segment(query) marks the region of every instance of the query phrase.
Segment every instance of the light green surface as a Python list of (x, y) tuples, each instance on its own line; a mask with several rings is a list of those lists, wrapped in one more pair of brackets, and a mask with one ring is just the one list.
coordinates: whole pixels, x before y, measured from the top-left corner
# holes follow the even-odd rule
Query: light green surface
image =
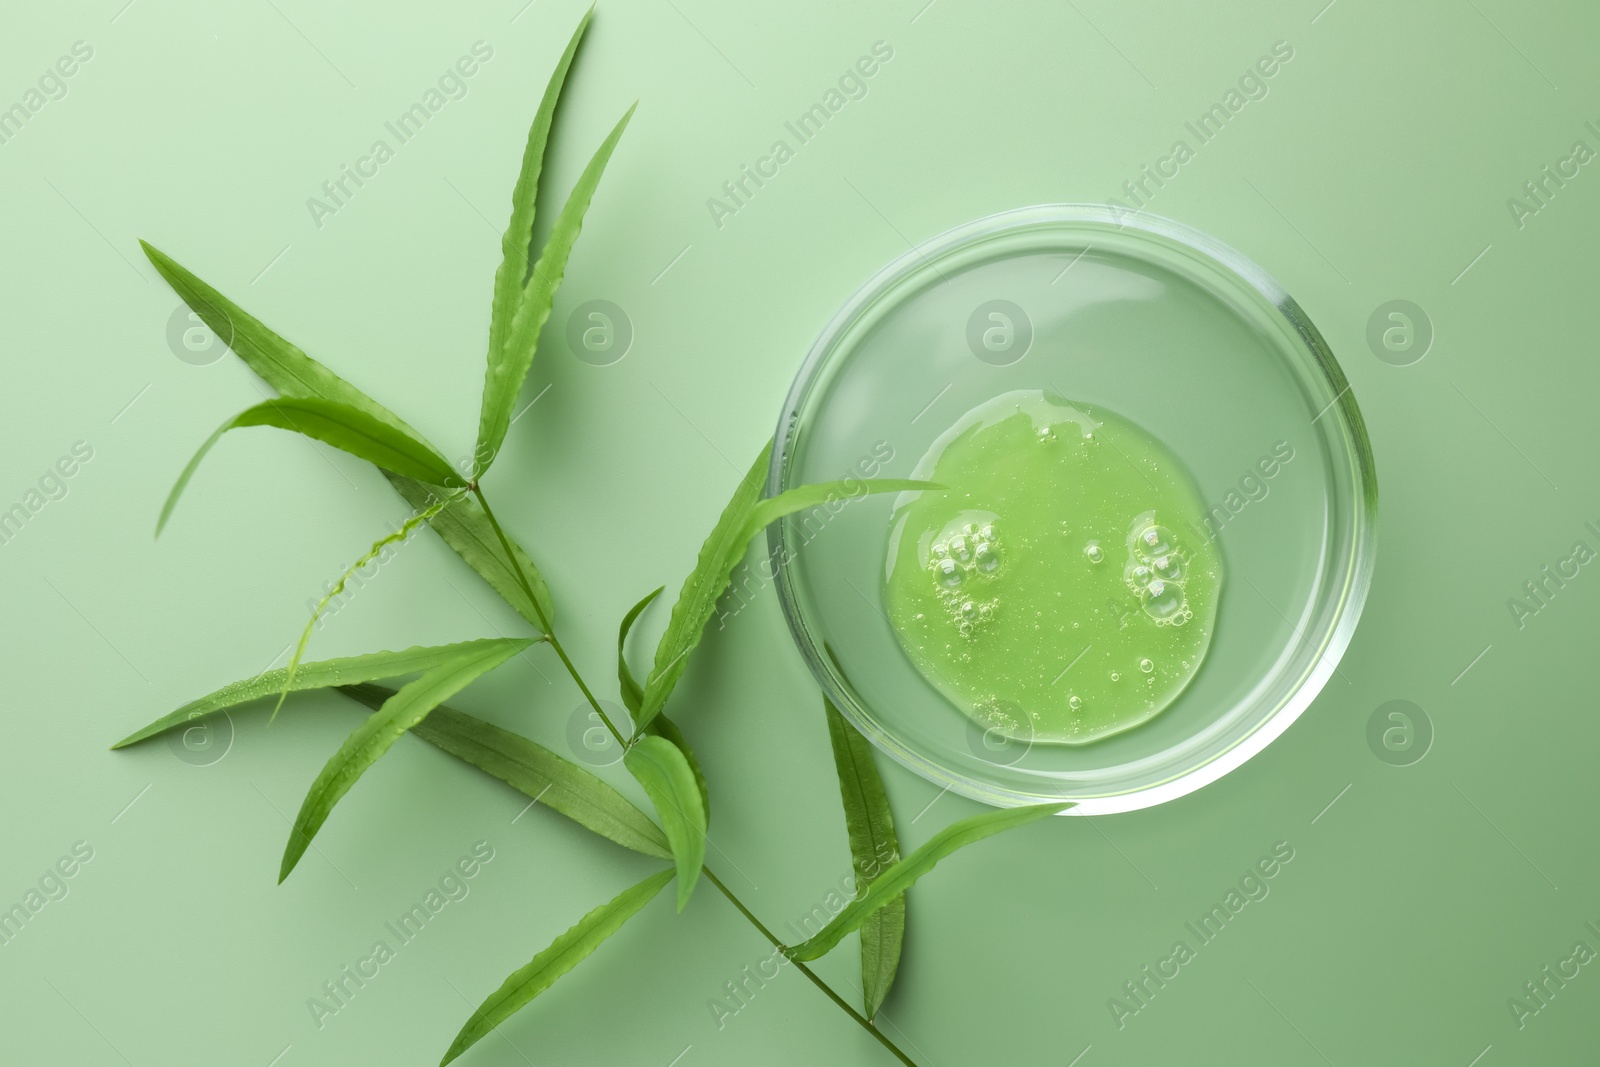
[(1214, 624), (1222, 574), (1217, 549), (1206, 533), (1204, 502), (1180, 459), (1148, 432), (1106, 408), (1095, 410), (1035, 391), (1017, 391), (984, 402), (947, 429), (914, 474), (947, 488), (910, 497), (895, 513), (884, 598), (897, 638), (927, 679), (990, 733), (1025, 742), (1087, 743), (1143, 723), (1166, 707), (1201, 666)]
[[(1342, 361), (1373, 436), (1382, 493), (1378, 573), (1362, 626), (1328, 689), (1286, 735), (1225, 780), (1163, 808), (1100, 820), (1049, 819), (952, 859), (913, 891), (905, 964), (881, 1017), (921, 1063), (1157, 1064), (1584, 1064), (1594, 1057), (1600, 977), (1587, 965), (1519, 1030), (1506, 1002), (1600, 927), (1600, 867), (1593, 838), (1597, 583), (1573, 545), (1600, 546), (1592, 318), (1600, 181), (1585, 164), (1519, 226), (1506, 201), (1600, 135), (1599, 13), (1578, 3), (1107, 4), (722, 5), (679, 0), (604, 6), (574, 72), (553, 175), (564, 189), (622, 109), (643, 100), (595, 201), (505, 451), (491, 478), (501, 514), (547, 573), (571, 651), (597, 681), (608, 677), (617, 618), (648, 588), (677, 585), (774, 414), (805, 348), (835, 308), (879, 265), (954, 224), (1022, 203), (1107, 200), (1186, 139), (1193, 153), (1148, 205), (1232, 243), (1295, 293)], [(0, 105), (9, 106), (80, 39), (94, 54), (0, 151), (0, 279), (5, 323), (2, 509), (23, 502), (59, 459), (92, 453), (0, 550), (7, 736), (0, 776), (0, 902), (20, 901), (80, 841), (93, 856), (0, 952), (0, 1061), (139, 1065), (433, 1063), (477, 1002), (563, 928), (651, 868), (449, 759), (404, 738), (342, 804), (289, 884), (272, 884), (289, 817), (321, 764), (364, 713), (339, 697), (295, 698), (269, 731), (264, 710), (235, 714), (231, 748), (181, 760), (163, 740), (113, 755), (108, 743), (184, 702), (272, 663), (305, 622), (310, 601), (406, 509), (375, 471), (285, 434), (234, 434), (200, 471), (159, 544), (149, 537), (163, 492), (206, 432), (262, 395), (238, 362), (186, 363), (167, 340), (176, 300), (138, 256), (136, 237), (155, 241), (458, 456), (470, 449), (482, 378), (490, 284), (519, 151), (537, 96), (582, 6), (555, 2), (324, 8), (294, 0), (231, 6), (111, 2), (9, 11), (0, 41)], [(785, 973), (718, 1029), (706, 1003), (769, 950), (722, 900), (701, 891), (681, 917), (659, 901), (465, 1063), (873, 1064), (887, 1057), (796, 974)], [(778, 932), (827, 895), (850, 862), (817, 694), (757, 573), (755, 602), (710, 637), (672, 704), (711, 781), (713, 865)], [(524, 632), (518, 619), (434, 538), (415, 538), (347, 599), (312, 639), (315, 657)], [(571, 753), (589, 724), (543, 649), (474, 686), (457, 703)], [(480, 39), (493, 58), (319, 228), (306, 205)], [(305, 1003), (452, 870), (492, 848), (492, 860), (320, 1030)], [(1120, 1028), (1107, 1004), (1282, 843), (1266, 887)], [(884, 763), (905, 849), (976, 808)], [(1368, 349), (1368, 318), (1397, 298), (1426, 309), (1432, 346), (1420, 363), (1396, 367)], [(1426, 758), (1398, 767), (1369, 749), (1369, 718), (1390, 700), (1412, 701), (1433, 723)], [(806, 144), (785, 130), (880, 40), (893, 55)], [(1187, 129), (1282, 40), (1293, 54), (1204, 145)], [(570, 353), (568, 320), (595, 299), (626, 309), (630, 348)], [(706, 202), (781, 138), (790, 156), (718, 227)], [(1506, 601), (1542, 579), (1544, 604), (1519, 624)], [(821, 969), (843, 989), (857, 955), (847, 943)]]

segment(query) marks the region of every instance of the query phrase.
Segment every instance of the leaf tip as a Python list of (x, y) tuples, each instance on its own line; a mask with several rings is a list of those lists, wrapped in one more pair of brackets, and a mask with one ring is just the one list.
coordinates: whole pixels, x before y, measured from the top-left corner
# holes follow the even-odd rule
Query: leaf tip
[(175, 286), (174, 275), (181, 272), (182, 268), (169, 256), (160, 249), (144, 239), (139, 238), (138, 242), (145, 257), (161, 277)]
[(470, 1035), (469, 1032), (475, 1022), (480, 1018), (476, 1011), (458, 1034), (440, 1061), (439, 1067), (445, 1067), (457, 1059), (477, 1042), (477, 1037)]
[(310, 843), (310, 839), (297, 821), (296, 825), (291, 831), (280, 866), (277, 884), (281, 885), (293, 871)]
[[(154, 538), (159, 539), (173, 512), (185, 488), (195, 461), (191, 459), (191, 466), (183, 471), (164, 502), (157, 521)], [(203, 446), (202, 453), (206, 450)]]
[(169, 494), (168, 498), (164, 502), (158, 517), (154, 534), (154, 539), (159, 539), (175, 507), (182, 485), (181, 480)]
[(619, 119), (597, 153), (596, 159), (603, 155), (608, 158), (611, 151), (620, 140), (623, 133), (629, 124), (638, 106), (640, 101), (636, 99)]

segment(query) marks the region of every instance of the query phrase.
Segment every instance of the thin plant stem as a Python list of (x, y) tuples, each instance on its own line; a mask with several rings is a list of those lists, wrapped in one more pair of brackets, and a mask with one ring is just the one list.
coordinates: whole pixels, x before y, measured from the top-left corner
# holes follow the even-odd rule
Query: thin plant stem
[(480, 487), (475, 482), (472, 488), (511, 565), (539, 620), (547, 639), (588, 702), (620, 745), (626, 747), (627, 742), (587, 686), (555, 634), (551, 625), (518, 562), (509, 542)]
[[(803, 962), (788, 958), (790, 962), (841, 1009), (883, 1045), (902, 1063), (912, 1067), (918, 1066), (869, 1020), (856, 1011)], [(702, 873), (767, 940), (780, 952), (788, 957), (787, 948), (768, 930), (707, 866), (702, 866)]]
[[(507, 538), (480, 487), (475, 483), (470, 487), (476, 496), (541, 624), (546, 638), (585, 697), (620, 744), (626, 745), (626, 741), (603, 710), (555, 635), (552, 626), (533, 593), (530, 582), (523, 572)], [(803, 962), (789, 958), (789, 962), (854, 1021), (870, 1034), (902, 1063), (910, 1067), (918, 1066), (870, 1021), (854, 1009)], [(788, 958), (787, 948), (706, 865), (702, 865), (703, 874), (753, 927), (776, 949)]]

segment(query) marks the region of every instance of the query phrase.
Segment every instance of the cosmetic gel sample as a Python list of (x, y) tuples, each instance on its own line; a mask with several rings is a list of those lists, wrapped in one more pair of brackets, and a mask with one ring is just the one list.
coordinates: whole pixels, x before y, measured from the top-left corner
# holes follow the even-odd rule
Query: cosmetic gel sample
[(1222, 580), (1221, 556), (1205, 525), (1202, 496), (1179, 461), (1159, 440), (1117, 414), (1031, 390), (1004, 394), (970, 411), (936, 441), (913, 475), (948, 488), (904, 495), (894, 511), (885, 589), (889, 619), (904, 650), (927, 679), (987, 731), (1022, 741), (1083, 744), (1142, 724), (1168, 706), (1196, 674), (1211, 640)]

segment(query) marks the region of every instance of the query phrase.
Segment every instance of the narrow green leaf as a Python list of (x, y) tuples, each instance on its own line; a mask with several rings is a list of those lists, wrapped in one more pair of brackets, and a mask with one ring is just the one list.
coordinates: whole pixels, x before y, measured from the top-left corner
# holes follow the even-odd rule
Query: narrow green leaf
[(862, 479), (808, 484), (788, 490), (778, 496), (761, 500), (753, 508), (744, 530), (746, 542), (774, 521), (800, 511), (888, 492), (942, 490), (943, 486), (936, 483), (910, 479)]
[(739, 539), (749, 514), (760, 497), (771, 448), (770, 439), (761, 449), (702, 546), (694, 569), (683, 584), (655, 654), (654, 664), (645, 684), (644, 703), (635, 718), (638, 725), (647, 724), (662, 708), (683, 669), (689, 653), (698, 642), (746, 542)]
[(509, 427), (513, 411), (534, 358), (538, 336), (549, 315), (556, 291), (564, 276), (571, 250), (582, 228), (583, 219), (613, 151), (635, 109), (635, 103), (614, 127), (580, 176), (556, 220), (499, 350), (491, 349), (483, 394), (478, 442), (474, 452), (474, 481), (486, 471), (500, 450)]
[(942, 830), (908, 857), (884, 869), (866, 891), (846, 905), (830, 923), (810, 939), (789, 950), (790, 958), (802, 961), (814, 960), (834, 948), (844, 936), (860, 927), (867, 917), (901, 894), (945, 857), (966, 846), (1003, 831), (1059, 812), (1073, 806), (1070, 801), (987, 812), (956, 823)]
[(608, 903), (590, 912), (538, 954), (526, 965), (509, 976), (497, 991), (484, 1001), (465, 1024), (442, 1059), (440, 1067), (448, 1064), (547, 989), (597, 948), (657, 895), (673, 876), (672, 870), (666, 869), (625, 890)]
[[(619, 627), (618, 640), (618, 666), (619, 686), (624, 703), (631, 716), (638, 714), (642, 700), (643, 692), (626, 661), (625, 646), (627, 637), (639, 615), (665, 588), (659, 586), (630, 609)], [(708, 787), (698, 760), (680, 729), (665, 714), (658, 714), (644, 728), (644, 733), (662, 737), (677, 747), (684, 757), (695, 779), (709, 825), (710, 808)]]
[(317, 398), (353, 407), (418, 442), (426, 439), (394, 413), (265, 326), (261, 322), (160, 250), (141, 240), (141, 247), (156, 270), (212, 331), (261, 378), (285, 396)]
[(869, 1021), (874, 1020), (895, 979), (904, 942), (907, 899), (904, 893), (887, 903), (863, 922), (860, 933), (863, 980), (863, 998), (866, 1015)]
[(290, 835), (280, 870), (280, 883), (289, 875), (336, 804), (367, 769), (387, 752), (397, 739), (420, 722), (443, 701), (533, 643), (530, 639), (500, 639), (457, 654), (398, 690), (379, 711), (362, 723), (347, 739), (320, 772), (304, 800)]
[(664, 738), (675, 746), (683, 756), (695, 780), (705, 814), (707, 827), (709, 826), (710, 810), (708, 786), (697, 757), (678, 726), (663, 713), (658, 715), (647, 724), (643, 733)]
[[(412, 734), (500, 780), (543, 805), (623, 847), (657, 858), (673, 858), (670, 846), (660, 827), (616, 790), (593, 773), (522, 736), (441, 703), (425, 720), (412, 727)], [(338, 687), (342, 693), (377, 711), (395, 692), (382, 686), (362, 684)]]
[[(477, 650), (484, 650), (503, 641), (497, 638), (476, 640), (440, 646), (418, 646), (400, 651), (387, 651), (302, 664), (292, 681), (291, 688), (298, 691), (398, 677), (434, 668)], [(278, 668), (230, 684), (183, 706), (118, 741), (112, 748), (121, 749), (208, 716), (248, 702), (279, 693), (289, 679), (288, 668)]]
[(706, 845), (706, 816), (696, 780), (682, 752), (671, 741), (659, 736), (644, 736), (632, 743), (623, 757), (625, 766), (643, 787), (655, 806), (675, 858), (678, 877), (678, 910), (682, 911), (691, 894), (703, 864)]
[[(453, 500), (441, 511), (429, 519), (429, 523), (445, 543), (488, 583), (513, 609), (536, 628), (543, 629), (538, 613), (528, 599), (482, 510), (469, 495)], [(507, 535), (523, 574), (527, 576), (546, 618), (553, 620), (556, 614), (549, 590), (536, 565), (523, 549)], [(416, 509), (428, 508), (440, 498), (435, 489), (415, 480), (384, 470), (385, 476), (405, 500)]]
[(630, 714), (638, 714), (643, 698), (643, 691), (634, 676), (628, 664), (625, 653), (625, 644), (632, 627), (640, 615), (664, 589), (663, 585), (651, 592), (634, 605), (624, 617), (619, 627), (617, 642), (617, 665), (619, 684), (622, 700)]
[[(322, 399), (356, 406), (419, 441), (427, 440), (398, 416), (268, 328), (161, 251), (141, 241), (153, 265), (185, 301), (254, 372), (284, 396)], [(452, 505), (432, 523), (450, 546), (481, 574), (516, 610), (536, 626), (538, 622), (475, 502), (464, 500)], [(520, 549), (516, 550), (547, 618), (555, 618), (549, 592), (535, 567)], [(426, 495), (426, 486), (387, 471), (383, 472), (413, 506), (427, 507), (407, 486), (416, 486)], [(488, 545), (488, 553), (478, 550), (477, 545)]]
[[(631, 607), (616, 631), (616, 679), (622, 691), (622, 701), (630, 715), (638, 715), (638, 707), (646, 695), (627, 664), (627, 635), (640, 615), (667, 585), (658, 585), (655, 591)], [(706, 810), (706, 825), (710, 825), (710, 791), (706, 786), (706, 776), (681, 728), (665, 715), (657, 715), (645, 724), (644, 733), (665, 738), (677, 746), (694, 776), (694, 785), (699, 788), (701, 804)]]
[(515, 316), (523, 301), (532, 258), (532, 242), (539, 182), (554, 114), (570, 67), (593, 13), (592, 6), (578, 24), (555, 70), (551, 75), (529, 131), (520, 171), (513, 190), (511, 216), (502, 240), (502, 260), (495, 274), (490, 323), (489, 349), (491, 360), (504, 358), (503, 350)]
[[(899, 860), (899, 845), (886, 792), (870, 744), (825, 698), (824, 703), (859, 894), (875, 880), (886, 866)], [(905, 930), (906, 899), (903, 893), (867, 916), (860, 928), (864, 1013), (869, 1021), (875, 1016), (894, 980), (899, 963)]]
[(758, 498), (771, 444), (770, 440), (742, 481), (701, 550), (696, 567), (684, 583), (656, 653), (654, 666), (645, 686), (644, 700), (635, 724), (642, 729), (660, 712), (685, 669), (690, 652), (698, 645), (737, 563), (742, 559), (752, 538), (770, 523), (789, 514), (830, 503), (883, 492), (939, 489), (943, 486), (921, 481), (898, 479), (849, 480), (801, 486), (764, 500)]
[(465, 483), (439, 454), (426, 444), (348, 404), (310, 398), (280, 397), (249, 408), (225, 422), (207, 439), (182, 472), (162, 508), (156, 531), (159, 536), (182, 492), (205, 455), (228, 430), (266, 425), (295, 432), (324, 442), (377, 465), (440, 486), (459, 486)]

